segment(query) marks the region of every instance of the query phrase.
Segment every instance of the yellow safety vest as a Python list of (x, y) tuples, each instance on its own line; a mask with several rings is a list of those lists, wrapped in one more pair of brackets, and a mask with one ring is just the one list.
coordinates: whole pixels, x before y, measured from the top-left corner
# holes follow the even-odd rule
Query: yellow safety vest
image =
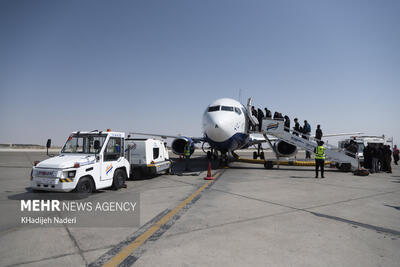
[(190, 147), (189, 143), (187, 143), (184, 148), (184, 156), (189, 157), (190, 155)]
[(315, 159), (325, 159), (325, 148), (322, 146), (317, 146), (316, 148)]

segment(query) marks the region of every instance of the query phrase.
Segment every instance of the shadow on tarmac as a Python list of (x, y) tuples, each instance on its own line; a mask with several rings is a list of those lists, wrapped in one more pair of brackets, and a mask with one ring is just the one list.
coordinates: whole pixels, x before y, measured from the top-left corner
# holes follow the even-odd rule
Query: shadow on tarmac
[(8, 196), (9, 201), (10, 200), (79, 200), (88, 198), (89, 196), (103, 193), (105, 191), (96, 191), (91, 194), (84, 193), (64, 192), (37, 191), (39, 192), (33, 191), (32, 190), (32, 189), (28, 187), (27, 186), (26, 191), (27, 192), (12, 195)]

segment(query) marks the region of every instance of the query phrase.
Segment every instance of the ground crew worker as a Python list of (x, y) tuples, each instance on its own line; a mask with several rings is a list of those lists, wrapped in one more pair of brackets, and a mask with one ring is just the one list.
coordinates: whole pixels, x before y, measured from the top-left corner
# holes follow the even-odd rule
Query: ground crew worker
[(325, 149), (323, 146), (324, 141), (319, 141), (317, 146), (314, 151), (315, 153), (315, 170), (316, 174), (315, 178), (318, 178), (318, 172), (319, 166), (321, 169), (321, 178), (325, 178), (324, 175), (324, 169), (325, 153)]
[(189, 171), (189, 165), (190, 151), (191, 153), (190, 148), (190, 143), (188, 142), (187, 141), (184, 147), (184, 151), (185, 165), (185, 171)]

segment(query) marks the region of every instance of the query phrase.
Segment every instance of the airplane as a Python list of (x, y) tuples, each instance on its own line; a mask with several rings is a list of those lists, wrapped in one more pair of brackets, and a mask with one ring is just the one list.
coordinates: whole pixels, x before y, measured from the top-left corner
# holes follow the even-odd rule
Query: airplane
[[(140, 135), (158, 136), (164, 138), (174, 138), (171, 144), (172, 152), (183, 157), (184, 151), (184, 147), (188, 142), (190, 145), (190, 155), (195, 151), (195, 143), (203, 143), (202, 147), (203, 151), (207, 153), (207, 158), (218, 158), (218, 151), (220, 154), (220, 159), (223, 164), (228, 164), (228, 154), (230, 153), (235, 157), (234, 150), (247, 148), (257, 144), (257, 152), (254, 150), (253, 158), (259, 157), (264, 160), (264, 155), (261, 144), (266, 142), (270, 142), (270, 144), (277, 157), (293, 157), (297, 152), (297, 147), (293, 145), (273, 137), (266, 140), (264, 136), (250, 131), (249, 123), (258, 123), (257, 119), (249, 112), (251, 102), (250, 98), (247, 107), (246, 107), (236, 100), (228, 98), (220, 98), (209, 104), (203, 114), (202, 121), (202, 127), (203, 137), (193, 137), (165, 135), (134, 132), (129, 134)], [(347, 135), (350, 133), (330, 135), (328, 136)], [(205, 151), (205, 144), (209, 145), (208, 151)], [(274, 141), (273, 145), (270, 141)]]

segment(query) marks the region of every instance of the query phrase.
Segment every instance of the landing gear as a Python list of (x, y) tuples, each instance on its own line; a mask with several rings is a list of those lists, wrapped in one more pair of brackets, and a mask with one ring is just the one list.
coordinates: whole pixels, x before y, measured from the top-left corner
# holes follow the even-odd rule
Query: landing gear
[(273, 162), (271, 161), (265, 161), (264, 165), (265, 169), (272, 169), (273, 167)]
[(214, 150), (216, 151), (213, 151), (212, 155), (212, 159), (217, 160), (218, 158), (218, 151)]
[(253, 153), (253, 159), (257, 159), (258, 157), (262, 160), (266, 159), (265, 158), (265, 157), (262, 146), (263, 145), (259, 144), (257, 146), (257, 153), (255, 150)]
[(207, 159), (210, 160), (214, 160), (218, 159), (218, 151), (217, 151), (213, 149), (210, 150), (206, 152), (207, 156)]
[(225, 153), (221, 153), (220, 162), (220, 166), (223, 167), (229, 166), (228, 165), (228, 156), (226, 152)]

